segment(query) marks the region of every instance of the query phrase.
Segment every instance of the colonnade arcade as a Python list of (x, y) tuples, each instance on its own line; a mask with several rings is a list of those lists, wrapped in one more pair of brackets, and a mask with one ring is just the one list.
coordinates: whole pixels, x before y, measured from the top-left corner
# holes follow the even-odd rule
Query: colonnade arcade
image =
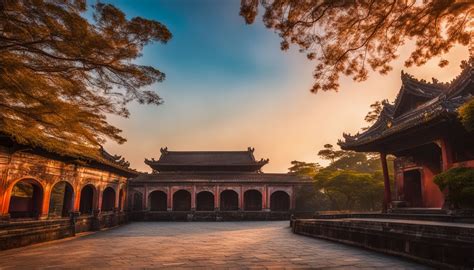
[(77, 212), (83, 215), (90, 215), (96, 212), (124, 211), (126, 193), (126, 189), (124, 184), (113, 184), (93, 183), (78, 184), (73, 181), (62, 180), (51, 183), (51, 181), (42, 181), (41, 179), (30, 177), (25, 177), (12, 182), (6, 189), (0, 209), (2, 215), (9, 215), (11, 219), (24, 218), (42, 218), (40, 219), (68, 217), (71, 212)]
[(288, 211), (294, 208), (293, 188), (291, 186), (279, 187), (264, 187), (232, 188), (206, 187), (202, 188), (181, 186), (177, 187), (163, 187), (143, 189), (137, 188), (130, 189), (129, 208), (133, 211), (140, 211), (144, 210), (155, 211), (213, 211), (217, 210), (222, 211), (236, 211), (240, 210), (247, 211)]

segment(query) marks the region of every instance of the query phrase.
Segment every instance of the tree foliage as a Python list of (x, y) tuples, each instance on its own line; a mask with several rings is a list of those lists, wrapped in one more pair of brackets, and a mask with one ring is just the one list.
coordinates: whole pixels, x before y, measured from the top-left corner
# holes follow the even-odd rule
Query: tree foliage
[(294, 160), (291, 163), (292, 166), (288, 169), (290, 174), (291, 173), (299, 176), (314, 177), (321, 168), (321, 166), (317, 163), (308, 163)]
[[(474, 51), (472, 41), (474, 22), (474, 1), (441, 0), (423, 1), (409, 0), (405, 1), (389, 0), (242, 0), (240, 13), (248, 24), (253, 23), (261, 7), (264, 11), (263, 20), (265, 26), (276, 31), (281, 38), (281, 50), (287, 50), (291, 44), (296, 44), (309, 59), (317, 62), (313, 75), (315, 82), (311, 91), (338, 90), (340, 75), (351, 76), (354, 81), (363, 81), (367, 79), (369, 69), (385, 74), (392, 69), (390, 63), (398, 57), (397, 50), (410, 39), (415, 41), (415, 47), (404, 66), (421, 65), (436, 56), (441, 56), (446, 53), (456, 44), (468, 46), (472, 55)], [(443, 67), (449, 63), (443, 58), (438, 64)]]
[(0, 1), (0, 131), (13, 137), (19, 142), (43, 147), (49, 150), (76, 156), (97, 156), (99, 147), (108, 138), (121, 144), (125, 141), (118, 128), (106, 122), (106, 114), (113, 114), (126, 117), (130, 114), (126, 108), (126, 104), (134, 100), (146, 104), (160, 104), (162, 99), (151, 89), (142, 89), (164, 79), (165, 75), (153, 67), (134, 64), (133, 60), (139, 57), (144, 46), (151, 42), (165, 43), (173, 36), (162, 23), (138, 17), (127, 19), (124, 13), (112, 5), (99, 2), (93, 6), (93, 23), (81, 16), (87, 9), (86, 2), (82, 0), (66, 0), (40, 1), (26, 0), (24, 1)]
[(459, 115), (462, 123), (465, 128), (470, 132), (474, 132), (474, 98), (473, 98), (460, 107), (459, 111)]
[(448, 189), (448, 201), (453, 204), (453, 208), (474, 208), (474, 168), (452, 168), (448, 170), (439, 174), (434, 177), (434, 181), (439, 187), (442, 190)]
[[(379, 156), (369, 153), (362, 153), (335, 149), (331, 144), (325, 144), (323, 148), (318, 154), (321, 158), (330, 160), (330, 164), (323, 168), (320, 168), (313, 177), (314, 183), (313, 187), (303, 191), (298, 191), (297, 199), (299, 207), (307, 212), (308, 209), (317, 210), (341, 210), (364, 211), (376, 211), (381, 209), (383, 200), (384, 188), (384, 184), (381, 163)], [(393, 177), (393, 162), (389, 163), (389, 174)], [(393, 157), (389, 156), (387, 160), (392, 161)]]
[[(384, 104), (387, 102), (388, 102), (388, 100), (384, 100), (382, 101), (376, 101), (370, 105), (370, 109), (371, 109), (367, 114), (364, 119), (370, 125), (375, 123), (379, 117), (383, 109)], [(366, 130), (370, 128), (370, 127), (371, 126), (362, 128), (362, 130)]]

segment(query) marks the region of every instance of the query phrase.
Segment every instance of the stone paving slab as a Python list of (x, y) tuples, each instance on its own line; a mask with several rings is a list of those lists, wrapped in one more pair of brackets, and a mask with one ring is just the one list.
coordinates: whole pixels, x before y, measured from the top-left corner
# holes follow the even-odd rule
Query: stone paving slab
[(81, 268), (85, 269), (96, 268), (153, 268), (176, 269), (186, 268), (205, 269), (213, 268), (224, 269), (337, 269), (429, 269), (416, 263), (366, 250), (331, 242), (293, 234), (288, 226), (288, 222), (147, 222), (133, 223), (105, 231), (85, 234), (77, 237), (19, 248), (0, 252), (0, 269), (62, 269)]

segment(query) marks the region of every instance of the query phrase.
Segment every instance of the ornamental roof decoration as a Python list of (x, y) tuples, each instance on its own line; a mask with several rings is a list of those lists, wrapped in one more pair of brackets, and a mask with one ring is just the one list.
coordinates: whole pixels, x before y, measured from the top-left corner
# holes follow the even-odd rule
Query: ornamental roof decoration
[(254, 148), (248, 147), (246, 151), (169, 151), (166, 147), (160, 149), (161, 155), (157, 161), (153, 158), (149, 159), (145, 159), (145, 164), (149, 165), (155, 172), (170, 171), (247, 171), (259, 172), (262, 166), (268, 163), (270, 159), (261, 159), (257, 161), (254, 156)]
[(408, 74), (402, 71), (401, 75), (402, 85), (398, 94), (393, 104), (387, 102), (383, 102), (383, 108), (378, 118), (372, 126), (363, 132), (352, 135), (347, 133), (343, 133), (343, 140), (339, 140), (338, 143), (343, 149), (352, 150), (363, 149), (360, 147), (369, 145), (419, 125), (423, 125), (442, 118), (451, 119), (457, 119), (457, 111), (460, 106), (473, 97), (474, 93), (474, 57), (470, 57), (469, 61), (465, 61), (461, 64), (462, 72), (454, 79), (448, 83), (442, 83), (435, 79), (430, 82), (423, 80), (419, 80)]
[(112, 155), (106, 151), (102, 146), (100, 150), (101, 151), (102, 157), (106, 159), (106, 160), (124, 168), (130, 168), (130, 162), (126, 161), (125, 158), (119, 155)]

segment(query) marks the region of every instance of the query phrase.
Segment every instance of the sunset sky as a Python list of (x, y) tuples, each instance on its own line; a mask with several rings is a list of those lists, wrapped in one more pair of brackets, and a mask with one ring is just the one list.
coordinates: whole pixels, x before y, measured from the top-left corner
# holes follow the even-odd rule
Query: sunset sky
[(278, 37), (272, 30), (266, 29), (259, 18), (254, 25), (247, 25), (239, 15), (240, 0), (230, 1), (211, 0), (203, 1), (182, 0), (142, 1), (112, 1), (130, 17), (139, 16), (159, 21), (165, 24), (173, 34), (173, 39), (167, 45), (153, 44), (146, 47), (138, 63), (153, 66), (166, 73), (166, 81), (154, 86), (165, 102), (162, 106), (150, 106), (130, 104), (131, 118), (110, 117), (110, 121), (123, 130), (123, 135), (129, 140), (124, 144), (107, 143), (106, 148), (109, 152), (122, 155), (131, 162), (131, 167), (143, 171), (151, 171), (143, 162), (145, 158), (159, 158), (161, 146), (172, 150), (245, 150), (249, 146), (255, 147), (255, 158), (269, 158), (271, 162), (262, 169), (266, 172), (286, 172), (292, 160), (326, 163), (318, 159), (317, 152), (326, 143), (336, 144), (343, 132), (355, 133), (365, 126), (364, 119), (371, 103), (377, 100), (387, 99), (393, 101), (401, 86), (400, 73), (402, 69), (421, 79), (431, 80), (432, 76), (442, 81), (449, 81), (458, 75), (460, 61), (468, 58), (467, 47), (456, 47), (445, 57), (451, 64), (443, 69), (437, 67), (438, 58), (421, 67), (404, 68), (403, 63), (410, 50), (410, 43), (401, 49), (399, 61), (393, 63), (394, 70), (385, 76), (373, 72), (367, 82), (357, 83), (348, 78), (342, 79), (339, 92), (323, 92), (311, 95), (313, 62), (309, 61), (293, 47), (289, 52), (281, 52)]

